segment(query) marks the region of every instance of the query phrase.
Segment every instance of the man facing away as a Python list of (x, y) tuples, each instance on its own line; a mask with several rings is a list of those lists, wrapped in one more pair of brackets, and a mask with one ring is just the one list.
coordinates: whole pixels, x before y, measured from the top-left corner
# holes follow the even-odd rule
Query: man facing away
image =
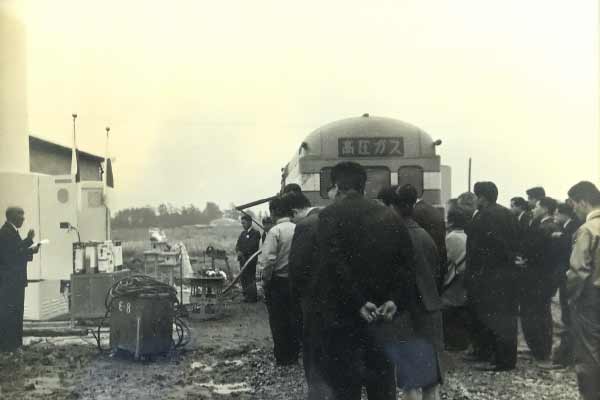
[(279, 197), (270, 200), (269, 206), (270, 212), (275, 224), (269, 231), (262, 248), (261, 263), (264, 267), (262, 278), (274, 346), (274, 354), (277, 364), (281, 366), (295, 364), (298, 360), (300, 345), (300, 337), (297, 324), (299, 311), (292, 299), (289, 278), (289, 257), (295, 226), (291, 221), (292, 212), (287, 203)]
[(341, 162), (331, 169), (332, 186), (328, 191), (329, 197), (335, 201), (320, 212), (317, 233), (317, 240), (319, 252), (319, 266), (313, 279), (315, 291), (310, 306), (315, 312), (314, 318), (317, 334), (323, 353), (317, 362), (326, 384), (323, 392), (315, 395), (314, 399), (360, 400), (361, 390), (365, 385), (369, 400), (396, 400), (394, 364), (385, 356), (384, 347), (387, 342), (379, 334), (378, 327), (391, 320), (398, 308), (405, 309), (413, 300), (410, 294), (414, 294), (414, 271), (411, 265), (413, 254), (412, 243), (408, 232), (400, 217), (391, 210), (375, 201), (364, 198), (366, 173), (363, 167), (354, 162)]
[(27, 284), (27, 263), (33, 259), (33, 254), (38, 252), (39, 246), (31, 248), (35, 234), (33, 230), (29, 231), (25, 239), (21, 239), (19, 231), (25, 220), (24, 210), (19, 207), (9, 207), (6, 212), (6, 221), (0, 230), (0, 351), (11, 352), (22, 346), (24, 299), (25, 288)]
[(600, 266), (600, 192), (595, 185), (590, 182), (583, 181), (575, 185), (569, 190), (568, 195), (578, 216), (586, 222), (576, 231), (574, 246), (570, 261), (570, 268), (567, 274), (567, 296), (571, 310), (572, 338), (574, 342), (575, 362), (575, 369), (577, 374), (579, 389), (584, 400), (600, 400)]
[(445, 240), (446, 238), (446, 227), (443, 213), (421, 198), (418, 199), (413, 211), (413, 218), (433, 239), (437, 247), (440, 264), (440, 268), (436, 272), (436, 281), (438, 285), (438, 290), (441, 290), (443, 283), (443, 279), (447, 270), (447, 256)]
[[(245, 214), (241, 218), (242, 226), (244, 230), (241, 232), (236, 244), (236, 252), (241, 269), (251, 256), (258, 251), (261, 239), (261, 234), (252, 227), (252, 219), (249, 215)], [(249, 262), (240, 279), (245, 302), (257, 302), (256, 271), (257, 259), (256, 257)]]
[(481, 369), (497, 371), (507, 371), (515, 368), (517, 357), (517, 306), (515, 284), (516, 278), (515, 267), (517, 227), (516, 219), (508, 209), (497, 204), (498, 190), (493, 182), (477, 182), (474, 187), (474, 192), (477, 197), (479, 211), (473, 220), (467, 234), (467, 273), (465, 279), (471, 309), (473, 313), (473, 338), (476, 357), (482, 361), (490, 361), (493, 365)]
[(310, 283), (317, 265), (318, 256), (317, 235), (318, 217), (320, 209), (316, 207), (311, 207), (311, 203), (303, 193), (291, 192), (283, 196), (284, 201), (288, 203), (294, 215), (293, 221), (296, 225), (290, 253), (289, 266), (290, 282), (293, 301), (300, 310), (298, 325), (301, 331), (302, 342), (303, 365), (309, 392), (308, 398), (312, 399), (313, 387), (322, 382), (312, 360), (318, 358), (319, 349), (310, 342), (313, 334), (312, 316), (310, 302), (312, 296)]

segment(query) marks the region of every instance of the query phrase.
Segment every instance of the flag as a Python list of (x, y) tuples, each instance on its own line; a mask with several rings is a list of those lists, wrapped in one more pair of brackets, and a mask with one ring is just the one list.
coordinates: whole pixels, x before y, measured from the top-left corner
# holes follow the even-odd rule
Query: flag
[(112, 188), (114, 188), (114, 181), (112, 167), (112, 163), (110, 158), (106, 158), (106, 186)]
[(74, 147), (72, 151), (71, 172), (71, 176), (72, 174), (75, 178), (75, 182), (80, 182), (81, 180), (80, 173), (79, 152), (76, 148), (76, 144), (74, 144)]

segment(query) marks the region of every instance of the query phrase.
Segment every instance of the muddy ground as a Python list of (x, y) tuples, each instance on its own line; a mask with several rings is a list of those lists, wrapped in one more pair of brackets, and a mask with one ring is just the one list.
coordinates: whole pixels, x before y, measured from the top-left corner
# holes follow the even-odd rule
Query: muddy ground
[[(22, 352), (11, 355), (0, 355), (0, 399), (36, 399), (40, 400), (69, 399), (123, 400), (162, 399), (303, 399), (305, 391), (301, 366), (275, 367), (270, 350), (272, 345), (264, 304), (235, 303), (231, 306), (226, 316), (219, 320), (191, 322), (193, 340), (185, 350), (149, 362), (135, 361), (127, 357), (112, 357), (108, 354), (99, 354), (92, 338), (29, 338)], [(541, 370), (532, 360), (524, 347), (520, 347), (518, 368), (515, 372), (495, 374), (474, 371), (462, 362), (459, 354), (445, 354), (451, 367), (443, 390), (443, 399), (472, 400), (530, 399), (541, 400), (578, 399), (575, 377), (573, 369), (553, 371)]]

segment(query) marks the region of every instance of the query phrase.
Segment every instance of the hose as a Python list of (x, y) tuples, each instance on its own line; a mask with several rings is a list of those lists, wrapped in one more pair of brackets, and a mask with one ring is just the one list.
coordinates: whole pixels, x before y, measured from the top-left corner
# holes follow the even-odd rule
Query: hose
[(91, 331), (96, 340), (98, 349), (101, 354), (107, 350), (101, 347), (101, 328), (109, 317), (114, 302), (119, 299), (124, 298), (140, 297), (147, 298), (158, 298), (167, 299), (171, 301), (175, 308), (175, 314), (173, 322), (177, 336), (177, 340), (173, 342), (173, 348), (176, 349), (187, 345), (191, 339), (190, 329), (183, 319), (187, 315), (186, 311), (177, 298), (177, 290), (172, 286), (154, 279), (145, 275), (132, 275), (123, 278), (113, 284), (106, 294), (105, 301), (106, 312), (96, 331)]

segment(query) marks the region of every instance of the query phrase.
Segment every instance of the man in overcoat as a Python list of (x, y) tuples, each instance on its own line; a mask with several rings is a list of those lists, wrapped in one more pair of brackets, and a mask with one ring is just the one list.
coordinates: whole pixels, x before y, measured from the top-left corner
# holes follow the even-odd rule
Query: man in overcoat
[(314, 398), (344, 400), (360, 400), (361, 388), (365, 386), (370, 400), (396, 400), (394, 366), (383, 350), (386, 342), (376, 334), (378, 325), (391, 320), (398, 310), (406, 309), (411, 302), (415, 284), (414, 272), (411, 265), (413, 254), (410, 236), (400, 217), (391, 210), (377, 202), (364, 197), (366, 173), (363, 167), (354, 162), (341, 162), (331, 169), (332, 186), (327, 193), (335, 202), (320, 212), (317, 233), (317, 240), (319, 252), (319, 267), (314, 278), (315, 291), (312, 306), (315, 311), (316, 337), (323, 349), (322, 357), (317, 361), (328, 390)]
[(490, 361), (493, 365), (482, 367), (486, 370), (503, 371), (515, 369), (517, 357), (517, 312), (516, 267), (514, 263), (516, 255), (517, 222), (515, 216), (506, 208), (497, 204), (498, 190), (494, 182), (477, 182), (474, 187), (474, 192), (477, 198), (479, 212), (475, 216), (468, 230), (466, 287), (474, 319), (474, 346), (481, 361)]
[(31, 247), (35, 234), (33, 230), (29, 231), (26, 238), (22, 239), (19, 233), (25, 219), (25, 214), (23, 209), (19, 207), (9, 207), (6, 212), (6, 222), (0, 229), (0, 351), (11, 352), (22, 346), (24, 300), (25, 288), (27, 284), (27, 263), (33, 259), (33, 254), (37, 253), (39, 246)]

